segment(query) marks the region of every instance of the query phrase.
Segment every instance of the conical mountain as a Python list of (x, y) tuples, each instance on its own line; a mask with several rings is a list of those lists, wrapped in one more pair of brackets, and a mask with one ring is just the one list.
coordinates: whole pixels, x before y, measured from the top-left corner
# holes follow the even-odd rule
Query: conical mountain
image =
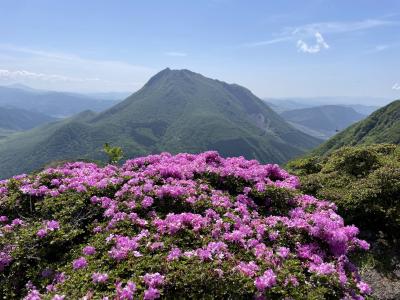
[(105, 159), (101, 149), (105, 142), (122, 147), (126, 157), (130, 157), (163, 151), (174, 152), (198, 152), (208, 150), (216, 150), (225, 156), (243, 155), (247, 158), (254, 158), (264, 162), (284, 162), (318, 145), (321, 141), (297, 130), (285, 121), (262, 101), (245, 88), (211, 79), (187, 70), (175, 70), (165, 69), (154, 76), (138, 91), (120, 103), (102, 113), (94, 115), (88, 113), (14, 137), (0, 143), (0, 160), (1, 176), (7, 176), (23, 171), (29, 171), (40, 167), (47, 162), (55, 160), (84, 158), (93, 159)]
[(351, 146), (363, 144), (385, 143), (400, 144), (400, 100), (397, 100), (384, 107), (379, 109), (363, 120), (354, 124), (336, 135), (324, 143), (313, 152), (316, 154), (325, 154), (344, 146)]

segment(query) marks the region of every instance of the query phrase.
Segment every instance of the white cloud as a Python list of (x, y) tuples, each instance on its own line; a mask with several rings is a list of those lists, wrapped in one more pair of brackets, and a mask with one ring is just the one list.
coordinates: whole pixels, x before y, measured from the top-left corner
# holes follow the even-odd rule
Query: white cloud
[(389, 49), (398, 48), (400, 45), (400, 43), (391, 43), (389, 44), (385, 44), (377, 45), (366, 50), (365, 53), (367, 54), (371, 54), (380, 52), (385, 51)]
[(79, 56), (74, 54), (54, 52), (38, 50), (29, 48), (21, 47), (16, 46), (7, 44), (0, 44), (0, 50), (5, 50), (10, 52), (19, 53), (24, 53), (29, 55), (33, 57), (44, 58), (55, 61), (73, 63), (86, 64), (100, 66), (115, 67), (113, 66), (129, 68), (140, 71), (148, 71), (152, 69), (143, 66), (133, 65), (125, 62), (110, 60), (96, 60), (83, 58)]
[[(327, 22), (311, 23), (298, 26), (286, 27), (279, 33), (275, 34), (275, 38), (242, 44), (241, 46), (250, 48), (270, 45), (282, 42), (291, 41), (297, 41), (297, 47), (302, 51), (308, 53), (316, 53), (325, 48), (330, 48), (323, 39), (321, 33), (326, 34), (332, 34), (345, 33), (366, 30), (386, 26), (396, 26), (400, 25), (400, 22), (382, 19), (367, 19), (365, 20), (350, 22)], [(311, 37), (316, 37), (318, 46), (309, 46), (303, 40)], [(317, 33), (321, 36), (321, 42), (318, 42), (319, 37), (317, 37)]]
[(0, 69), (0, 80), (17, 80), (34, 79), (48, 81), (68, 81), (75, 82), (96, 81), (100, 81), (100, 79), (96, 78), (79, 78), (69, 77), (61, 75), (51, 74), (37, 73), (24, 70), (15, 70), (13, 71), (4, 69)]
[(305, 42), (302, 40), (298, 40), (297, 45), (298, 51), (312, 54), (320, 52), (323, 49), (327, 49), (330, 47), (329, 46), (325, 41), (321, 33), (317, 32), (316, 32), (314, 36), (315, 36), (316, 42), (314, 45), (310, 46)]
[(184, 52), (180, 52), (173, 51), (169, 52), (165, 52), (164, 54), (168, 56), (179, 57), (186, 57), (187, 55), (188, 54)]
[(392, 87), (393, 90), (400, 90), (400, 85), (397, 83), (395, 83)]
[(0, 44), (0, 65), (1, 73), (0, 80), (5, 81), (9, 83), (18, 81), (36, 88), (81, 92), (132, 91), (136, 90), (148, 80), (158, 70), (144, 66), (136, 65), (126, 62), (114, 60), (89, 59), (75, 54), (67, 53), (63, 53), (17, 46), (8, 44)]
[(385, 50), (389, 48), (389, 45), (378, 45), (374, 48), (375, 52), (379, 52)]
[(305, 36), (314, 34), (315, 32), (332, 33), (343, 33), (364, 30), (372, 29), (378, 27), (389, 26), (393, 26), (400, 25), (400, 22), (386, 20), (376, 19), (367, 19), (362, 21), (352, 22), (325, 22), (305, 24), (305, 25), (294, 27), (289, 27), (284, 30), (285, 34), (301, 35), (305, 35)]
[(270, 45), (282, 42), (288, 41), (292, 39), (292, 37), (286, 36), (287, 37), (283, 37), (267, 40), (261, 41), (249, 43), (243, 44), (242, 46), (251, 48), (256, 47)]

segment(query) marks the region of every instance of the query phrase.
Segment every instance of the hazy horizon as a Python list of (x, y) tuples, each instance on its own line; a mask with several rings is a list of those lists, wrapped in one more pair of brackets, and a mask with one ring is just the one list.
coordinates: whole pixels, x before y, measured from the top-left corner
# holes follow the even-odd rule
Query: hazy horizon
[(298, 2), (286, 1), (255, 1), (250, 5), (245, 1), (223, 0), (210, 0), (199, 2), (173, 1), (150, 1), (137, 3), (122, 1), (117, 5), (107, 1), (79, 1), (57, 2), (46, 0), (34, 2), (19, 0), (0, 3), (0, 9), (3, 13), (0, 23), (0, 85), (20, 83), (39, 89), (84, 93), (135, 92), (152, 76), (164, 68), (188, 69), (208, 77), (244, 86), (261, 98), (368, 97), (394, 100), (400, 98), (399, 60), (397, 54), (400, 45), (398, 41), (400, 22), (400, 3), (396, 1), (385, 1), (385, 5), (372, 1), (334, 1), (314, 0)]
[[(394, 100), (396, 100), (384, 97), (363, 96), (329, 95), (309, 96), (311, 97), (301, 96), (296, 97), (294, 96), (270, 97), (266, 96), (266, 97), (255, 95), (259, 98), (268, 101), (268, 100), (277, 101), (291, 101), (311, 105), (309, 106), (340, 104), (346, 105), (347, 104), (357, 104), (369, 106), (382, 106), (387, 104)], [(102, 91), (81, 91), (41, 88), (37, 88), (22, 81), (11, 81), (6, 83), (0, 83), (0, 87), (14, 88), (45, 92), (59, 92), (84, 95), (96, 97), (99, 97), (105, 100), (122, 100), (134, 93), (143, 86), (140, 86), (137, 90), (129, 91), (118, 91), (114, 90)], [(213, 78), (220, 80), (219, 78)], [(233, 84), (236, 82), (230, 82)]]

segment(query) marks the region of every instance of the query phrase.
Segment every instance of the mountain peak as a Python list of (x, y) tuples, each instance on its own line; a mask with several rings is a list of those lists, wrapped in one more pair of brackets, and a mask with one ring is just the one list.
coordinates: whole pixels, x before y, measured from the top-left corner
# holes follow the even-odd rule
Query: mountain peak
[(159, 72), (158, 73), (153, 76), (155, 76), (159, 74), (167, 74), (172, 71), (172, 70), (168, 67), (164, 69)]
[(163, 82), (166, 80), (172, 81), (178, 84), (183, 80), (188, 80), (197, 76), (202, 76), (199, 74), (191, 71), (187, 69), (171, 69), (168, 67), (159, 72), (149, 79), (145, 86), (148, 87), (152, 86), (155, 84)]
[(172, 69), (168, 67), (155, 74), (153, 77), (161, 75), (166, 76), (164, 75), (180, 74), (184, 74), (182, 73), (189, 74), (197, 74), (187, 69)]

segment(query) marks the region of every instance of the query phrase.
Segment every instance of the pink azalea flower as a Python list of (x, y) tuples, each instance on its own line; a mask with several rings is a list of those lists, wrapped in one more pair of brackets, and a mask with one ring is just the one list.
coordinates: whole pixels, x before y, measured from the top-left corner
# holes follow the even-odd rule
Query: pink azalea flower
[(91, 246), (85, 246), (82, 251), (83, 254), (88, 256), (93, 255), (97, 252), (96, 251), (95, 247)]
[(256, 278), (255, 282), (254, 280), (255, 287), (256, 285), (257, 290), (261, 291), (261, 292), (268, 288), (270, 288), (276, 284), (276, 276), (274, 272), (270, 269), (267, 269), (262, 276)]
[(73, 268), (76, 270), (86, 268), (88, 264), (85, 258), (83, 257), (81, 257), (73, 261)]

